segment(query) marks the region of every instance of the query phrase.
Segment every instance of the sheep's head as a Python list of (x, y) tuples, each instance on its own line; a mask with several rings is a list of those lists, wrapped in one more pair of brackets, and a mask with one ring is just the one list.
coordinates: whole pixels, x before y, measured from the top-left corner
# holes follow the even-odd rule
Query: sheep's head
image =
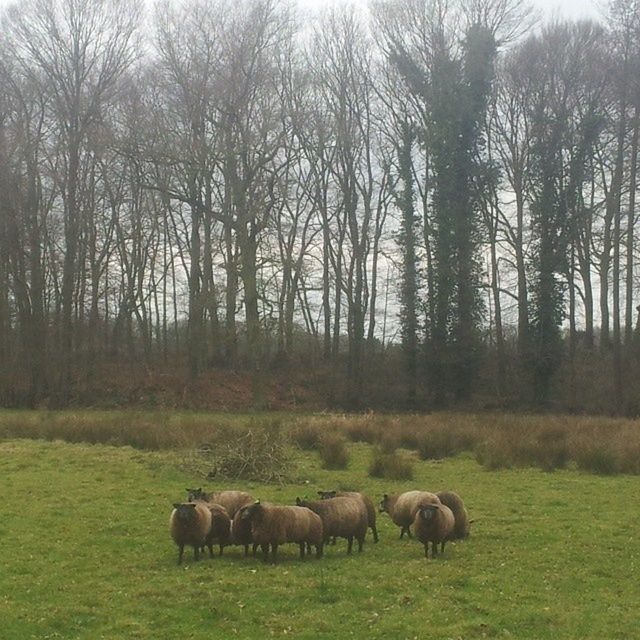
[(250, 505), (245, 505), (241, 510), (242, 512), (240, 517), (241, 521), (250, 521), (254, 519), (259, 518), (263, 510), (262, 506), (259, 499)]
[(175, 510), (175, 516), (179, 522), (189, 522), (194, 520), (196, 516), (196, 504), (192, 502), (188, 502), (184, 503), (174, 503), (173, 506)]
[(323, 500), (335, 498), (337, 493), (335, 490), (331, 491), (320, 491), (320, 490), (317, 492), (321, 499)]
[(379, 511), (380, 513), (389, 512), (389, 498), (388, 494), (384, 494), (382, 499), (379, 505)]
[(188, 488), (186, 489), (188, 496), (188, 501), (201, 500), (208, 500), (208, 495), (200, 488)]
[(432, 520), (438, 510), (438, 505), (432, 504), (420, 506), (419, 510), (420, 518), (427, 522)]

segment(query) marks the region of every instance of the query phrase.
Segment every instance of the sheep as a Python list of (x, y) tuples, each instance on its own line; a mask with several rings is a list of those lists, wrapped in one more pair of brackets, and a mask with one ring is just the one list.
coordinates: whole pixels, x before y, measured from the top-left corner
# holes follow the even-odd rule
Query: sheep
[(263, 503), (258, 500), (252, 505), (248, 505), (243, 511), (240, 519), (251, 522), (251, 532), (254, 543), (260, 545), (263, 553), (264, 562), (268, 561), (269, 553), (269, 546), (271, 546), (273, 564), (277, 563), (277, 550), (279, 545), (287, 543), (298, 543), (300, 551), (300, 557), (304, 559), (306, 546), (315, 545), (317, 558), (322, 558), (324, 538), (323, 527), (321, 518), (309, 509), (298, 506), (279, 506)]
[(330, 500), (308, 501), (297, 498), (295, 503), (300, 507), (307, 507), (320, 516), (323, 526), (325, 543), (330, 537), (339, 537), (346, 538), (348, 542), (347, 554), (351, 554), (354, 537), (358, 543), (358, 552), (362, 550), (368, 524), (366, 507), (361, 497), (337, 497)]
[(443, 504), (450, 508), (453, 513), (455, 521), (454, 530), (450, 539), (452, 540), (465, 539), (470, 535), (470, 526), (472, 521), (469, 520), (468, 513), (460, 496), (454, 492), (450, 491), (441, 491), (436, 494)]
[(384, 494), (383, 498), (380, 504), (380, 512), (387, 512), (395, 524), (401, 528), (400, 539), (407, 533), (410, 539), (412, 536), (410, 526), (413, 522), (417, 511), (420, 506), (424, 504), (439, 504), (440, 500), (436, 495), (430, 492), (413, 490), (397, 495), (392, 495)]
[(414, 521), (414, 531), (418, 540), (424, 544), (425, 558), (428, 558), (428, 543), (432, 542), (432, 558), (435, 558), (437, 554), (437, 544), (441, 543), (441, 551), (443, 553), (446, 541), (450, 539), (454, 531), (455, 523), (454, 515), (450, 508), (443, 504), (423, 504), (418, 509)]
[(226, 509), (229, 516), (232, 519), (240, 508), (245, 505), (253, 502), (254, 498), (246, 492), (233, 490), (208, 493), (203, 491), (202, 488), (192, 489), (187, 489), (188, 501), (201, 501), (218, 504), (222, 506)]
[(209, 503), (205, 503), (211, 514), (211, 525), (209, 533), (206, 540), (206, 545), (209, 549), (212, 558), (213, 554), (212, 546), (214, 542), (218, 542), (220, 553), (222, 556), (224, 546), (230, 544), (230, 536), (231, 520), (225, 508), (219, 504)]
[(211, 511), (205, 503), (186, 502), (188, 503), (173, 503), (174, 508), (170, 517), (170, 533), (179, 550), (178, 564), (181, 564), (185, 545), (192, 546), (194, 550), (194, 560), (199, 560), (199, 552), (205, 545), (209, 546), (211, 555), (212, 551), (208, 537), (211, 531), (212, 519)]
[(231, 530), (231, 539), (233, 544), (245, 546), (244, 547), (246, 557), (248, 555), (249, 545), (253, 545), (253, 555), (255, 556), (258, 545), (254, 543), (251, 528), (251, 522), (248, 520), (243, 518), (243, 512), (251, 505), (245, 505), (237, 511), (232, 521)]
[(318, 491), (318, 495), (323, 499), (331, 499), (337, 497), (356, 497), (360, 499), (364, 502), (367, 514), (368, 526), (371, 529), (374, 543), (378, 543), (378, 534), (376, 526), (376, 510), (373, 500), (368, 495), (359, 492), (341, 491), (337, 491)]

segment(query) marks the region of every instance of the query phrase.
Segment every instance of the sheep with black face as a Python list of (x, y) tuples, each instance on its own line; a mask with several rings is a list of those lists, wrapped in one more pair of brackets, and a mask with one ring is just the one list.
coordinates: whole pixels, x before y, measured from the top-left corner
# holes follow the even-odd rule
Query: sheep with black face
[(178, 564), (182, 562), (184, 547), (189, 546), (193, 547), (195, 560), (199, 560), (199, 553), (201, 548), (208, 545), (211, 556), (213, 555), (212, 542), (209, 538), (211, 532), (212, 518), (211, 510), (203, 503), (188, 502), (186, 503), (174, 503), (170, 519), (170, 535), (179, 549)]
[(425, 504), (420, 506), (415, 516), (414, 523), (414, 531), (418, 540), (424, 544), (425, 554), (425, 558), (428, 558), (428, 546), (430, 541), (432, 544), (432, 558), (436, 557), (438, 552), (437, 547), (440, 543), (442, 553), (444, 550), (446, 541), (450, 540), (453, 534), (455, 525), (455, 519), (453, 513), (450, 508), (442, 504)]
[(383, 498), (380, 504), (380, 512), (387, 512), (395, 524), (401, 528), (400, 539), (407, 533), (409, 538), (412, 538), (410, 528), (414, 521), (416, 513), (419, 507), (425, 504), (439, 504), (440, 500), (436, 495), (430, 492), (414, 490), (398, 494), (392, 495), (384, 494)]

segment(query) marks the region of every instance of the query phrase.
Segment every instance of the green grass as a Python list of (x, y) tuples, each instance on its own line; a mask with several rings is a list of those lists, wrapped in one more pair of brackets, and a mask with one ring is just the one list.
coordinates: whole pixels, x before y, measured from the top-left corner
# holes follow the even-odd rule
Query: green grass
[(125, 447), (7, 439), (0, 444), (2, 562), (0, 566), (0, 638), (10, 640), (37, 638), (92, 639), (257, 638), (288, 636), (298, 638), (637, 638), (637, 604), (640, 599), (640, 513), (637, 507), (638, 478), (623, 475), (602, 477), (567, 469), (550, 473), (532, 469), (485, 471), (468, 453), (442, 462), (416, 461), (414, 481), (387, 481), (367, 477), (372, 446), (362, 443), (348, 445), (352, 456), (348, 470), (324, 471), (317, 452), (300, 453), (295, 485), (241, 484), (257, 497), (292, 504), (297, 495), (314, 495), (317, 488), (352, 487), (367, 491), (378, 500), (382, 493), (414, 488), (458, 490), (476, 520), (470, 540), (447, 547), (443, 558), (426, 561), (418, 542), (398, 539), (398, 531), (385, 514), (379, 517), (380, 543), (366, 544), (364, 554), (346, 557), (344, 540), (327, 550), (324, 560), (299, 561), (295, 544), (282, 548), (281, 563), (275, 567), (241, 555), (240, 548), (227, 548), (224, 556), (193, 563), (190, 552), (184, 565), (176, 566), (176, 550), (167, 532), (171, 501), (182, 499), (184, 487), (203, 483), (180, 468), (180, 454), (171, 451), (149, 452)]

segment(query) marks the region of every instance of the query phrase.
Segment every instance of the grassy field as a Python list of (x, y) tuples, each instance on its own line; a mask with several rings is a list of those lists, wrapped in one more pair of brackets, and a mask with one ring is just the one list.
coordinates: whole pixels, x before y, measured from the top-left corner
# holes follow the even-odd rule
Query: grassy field
[(176, 550), (167, 532), (172, 501), (183, 499), (183, 488), (194, 484), (214, 487), (189, 473), (181, 453), (168, 449), (148, 451), (121, 446), (7, 438), (0, 442), (0, 461), (2, 561), (0, 567), (0, 639), (251, 638), (288, 636), (298, 638), (637, 638), (637, 604), (640, 599), (640, 511), (636, 508), (639, 478), (626, 475), (598, 476), (571, 469), (549, 473), (528, 467), (487, 472), (469, 452), (439, 462), (416, 460), (414, 480), (402, 482), (368, 478), (371, 444), (349, 443), (351, 458), (348, 470), (324, 471), (316, 451), (297, 452), (292, 481), (283, 485), (236, 483), (258, 497), (291, 505), (297, 495), (313, 495), (318, 488), (358, 488), (375, 496), (411, 488), (454, 489), (463, 496), (475, 521), (470, 540), (448, 546), (442, 558), (426, 561), (418, 542), (398, 539), (398, 531), (385, 514), (379, 517), (380, 543), (366, 543), (364, 553), (346, 557), (346, 541), (327, 549), (324, 560), (299, 561), (295, 544), (281, 548), (281, 563), (275, 567), (242, 555), (240, 548), (227, 548), (223, 557), (193, 562), (190, 552), (184, 565), (176, 566)]

